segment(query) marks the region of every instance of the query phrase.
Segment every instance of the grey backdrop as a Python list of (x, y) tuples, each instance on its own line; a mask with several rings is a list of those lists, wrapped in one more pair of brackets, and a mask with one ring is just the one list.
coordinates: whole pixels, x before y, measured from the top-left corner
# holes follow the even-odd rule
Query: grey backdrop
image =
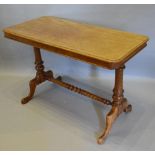
[[(25, 21), (30, 19), (39, 17), (49, 15), (67, 18), (85, 22), (104, 26), (138, 33), (150, 36), (150, 40), (147, 47), (140, 53), (136, 56), (131, 61), (127, 63), (126, 75), (148, 78), (155, 78), (155, 71), (154, 73), (155, 66), (155, 52), (154, 54), (155, 46), (155, 17), (154, 19), (155, 11), (155, 5), (0, 5), (0, 74), (30, 74), (34, 73), (32, 68), (34, 60), (33, 57), (32, 47), (7, 39), (3, 37), (2, 29), (5, 27)], [(113, 74), (113, 70), (108, 72), (101, 68), (97, 68), (93, 66), (77, 61), (73, 61), (72, 59), (63, 57), (63, 56), (47, 53), (49, 52), (43, 52), (43, 56), (45, 63), (47, 69), (51, 68), (57, 73), (69, 74), (73, 74), (77, 76), (81, 76), (86, 77), (91, 75), (95, 71), (96, 76), (103, 76), (107, 74)]]

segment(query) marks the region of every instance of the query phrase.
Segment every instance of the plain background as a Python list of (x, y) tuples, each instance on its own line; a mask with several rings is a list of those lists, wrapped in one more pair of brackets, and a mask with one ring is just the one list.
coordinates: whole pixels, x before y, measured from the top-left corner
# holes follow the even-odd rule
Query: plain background
[[(155, 5), (0, 5), (0, 150), (155, 150), (155, 136), (154, 132), (155, 126), (155, 100), (154, 96), (155, 88), (154, 72), (155, 66), (155, 17)], [(126, 65), (124, 86), (125, 88), (125, 95), (133, 106), (133, 111), (128, 114), (122, 114), (113, 126), (112, 130), (104, 145), (96, 145), (96, 138), (103, 129), (105, 125), (104, 119), (106, 114), (111, 108), (102, 106), (93, 101), (52, 84), (47, 83), (38, 88), (35, 97), (29, 104), (22, 106), (20, 103), (21, 98), (27, 95), (28, 91), (28, 81), (33, 78), (35, 74), (34, 65), (34, 59), (32, 47), (4, 38), (2, 29), (8, 26), (23, 22), (24, 21), (46, 15), (51, 15), (84, 22), (141, 34), (149, 36), (150, 40), (147, 47), (138, 54), (130, 61)], [(44, 62), (47, 70), (51, 69), (57, 74), (63, 74), (63, 79), (102, 96), (103, 94), (107, 97), (112, 96), (112, 91), (114, 79), (114, 71), (110, 71), (52, 53), (46, 52), (42, 52)]]

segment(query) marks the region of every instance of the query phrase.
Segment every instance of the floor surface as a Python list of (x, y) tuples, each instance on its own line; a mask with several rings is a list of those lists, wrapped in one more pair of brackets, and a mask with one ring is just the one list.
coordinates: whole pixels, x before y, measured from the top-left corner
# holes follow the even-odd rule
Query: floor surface
[[(121, 115), (114, 124), (109, 136), (103, 145), (98, 145), (96, 142), (96, 138), (104, 127), (105, 123), (104, 121), (106, 113), (111, 109), (107, 106), (102, 106), (96, 102), (77, 94), (71, 92), (54, 84), (51, 84), (47, 82), (39, 86), (38, 87), (35, 97), (27, 105), (21, 105), (20, 102), (21, 98), (27, 95), (28, 91), (28, 81), (33, 77), (11, 76), (0, 76), (0, 150), (155, 150), (155, 97), (154, 93), (155, 87), (155, 80), (125, 78), (125, 96), (127, 96), (129, 101), (133, 106), (133, 111), (130, 113)], [(112, 78), (106, 78), (101, 80), (97, 79), (82, 80), (74, 80), (68, 77), (62, 77), (66, 81), (78, 85), (99, 95), (110, 97), (112, 93), (111, 91), (113, 86)]]

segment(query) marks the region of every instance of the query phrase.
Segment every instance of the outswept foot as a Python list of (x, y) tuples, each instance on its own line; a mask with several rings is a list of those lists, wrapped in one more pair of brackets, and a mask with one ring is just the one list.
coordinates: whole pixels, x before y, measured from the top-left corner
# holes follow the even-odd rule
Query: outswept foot
[(24, 98), (20, 101), (22, 102), (20, 103), (25, 104), (29, 102), (29, 101), (33, 98), (28, 96)]
[(118, 116), (119, 111), (118, 108), (119, 107), (113, 106), (109, 113), (107, 114), (106, 119), (106, 126), (103, 132), (99, 137), (97, 141), (98, 144), (102, 144), (105, 140), (109, 133), (113, 123)]
[(113, 105), (112, 108), (108, 114), (107, 113), (106, 120), (106, 124), (105, 128), (100, 136), (98, 137), (97, 142), (98, 144), (102, 144), (104, 142), (110, 131), (114, 122), (117, 118), (123, 111), (126, 112), (130, 112), (132, 110), (132, 106), (129, 104), (128, 103), (126, 98), (124, 98), (122, 102), (122, 104), (118, 105)]
[(25, 104), (29, 102), (33, 97), (35, 92), (36, 86), (45, 81), (48, 80), (49, 77), (53, 77), (53, 72), (52, 71), (48, 71), (46, 72), (42, 72), (42, 74), (37, 76), (29, 82), (30, 91), (28, 96), (22, 99), (21, 102), (23, 104)]
[(21, 103), (24, 104), (28, 103), (33, 97), (37, 84), (37, 81), (35, 77), (34, 79), (32, 79), (29, 83), (30, 90), (29, 95), (21, 100)]

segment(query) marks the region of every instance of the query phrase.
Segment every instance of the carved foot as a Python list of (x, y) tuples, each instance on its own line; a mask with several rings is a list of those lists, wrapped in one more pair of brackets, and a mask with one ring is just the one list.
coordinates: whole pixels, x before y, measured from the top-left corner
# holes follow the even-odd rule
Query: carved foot
[(127, 100), (128, 99), (124, 98), (121, 104), (115, 105), (113, 105), (111, 111), (107, 114), (106, 119), (106, 125), (105, 129), (104, 129), (102, 134), (101, 135), (98, 139), (98, 141), (97, 139), (98, 144), (102, 144), (105, 140), (109, 133), (111, 129), (112, 125), (116, 119), (123, 111), (126, 112), (130, 112), (132, 109), (132, 105), (128, 104)]
[(28, 96), (24, 98), (20, 101), (22, 102), (20, 103), (25, 104), (29, 102), (29, 101), (33, 98)]
[(44, 72), (44, 71), (40, 74), (36, 75), (36, 77), (29, 82), (30, 91), (28, 96), (22, 99), (21, 102), (23, 104), (25, 104), (29, 102), (33, 97), (35, 92), (36, 86), (52, 77), (53, 77), (53, 72), (51, 71)]
[(29, 95), (21, 100), (22, 105), (23, 104), (26, 104), (28, 102), (32, 99), (37, 85), (37, 81), (35, 77), (34, 79), (32, 79), (29, 83), (30, 90)]
[(106, 119), (106, 126), (103, 132), (99, 137), (97, 141), (98, 144), (102, 144), (105, 140), (109, 133), (113, 123), (116, 119), (118, 117), (119, 111), (118, 107), (117, 106), (113, 106), (110, 112), (107, 114)]

